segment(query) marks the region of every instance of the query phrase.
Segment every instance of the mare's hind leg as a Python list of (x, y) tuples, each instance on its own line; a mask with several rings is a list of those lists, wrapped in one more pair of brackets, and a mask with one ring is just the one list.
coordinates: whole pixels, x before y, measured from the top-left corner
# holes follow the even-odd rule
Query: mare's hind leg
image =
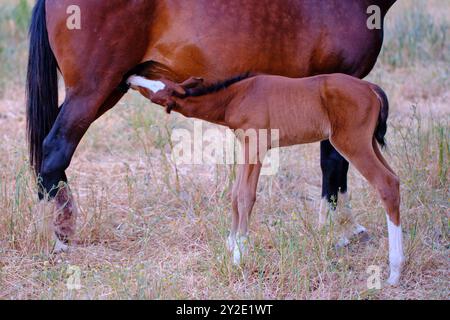
[(356, 223), (351, 210), (347, 186), (347, 182), (348, 164), (347, 160), (340, 155), (328, 140), (321, 143), (321, 167), (323, 176), (322, 185), (322, 198), (319, 211), (319, 226), (324, 226), (331, 215), (333, 221), (338, 222), (341, 233), (337, 245), (339, 247), (343, 247), (350, 243), (350, 239), (355, 236), (359, 236), (363, 239), (368, 238), (367, 233), (365, 228)]
[[(74, 152), (82, 137), (92, 122), (116, 103), (122, 95), (117, 89), (126, 74), (141, 62), (148, 48), (149, 36), (148, 29), (152, 19), (148, 19), (148, 13), (152, 12), (153, 6), (152, 1), (139, 1), (132, 4), (125, 1), (114, 1), (121, 4), (100, 6), (99, 2), (89, 7), (86, 0), (86, 8), (92, 8), (83, 10), (82, 29), (74, 31), (64, 27), (67, 19), (66, 6), (60, 3), (65, 1), (46, 1), (46, 16), (48, 37), (66, 86), (66, 100), (60, 111), (52, 129), (43, 143), (43, 159), (40, 173), (44, 190), (49, 193), (52, 200), (59, 190), (51, 191), (54, 186), (58, 186), (60, 181), (66, 182), (65, 170), (69, 165)], [(71, 221), (67, 224), (73, 227), (57, 228), (59, 238), (65, 241), (73, 234), (74, 226), (73, 213), (60, 217), (61, 226), (66, 224), (61, 221)], [(134, 16), (137, 27), (130, 27), (128, 23), (124, 23)], [(98, 8), (103, 9), (99, 16)]]
[(319, 225), (321, 226), (325, 225), (329, 214), (336, 210), (338, 198), (341, 198), (338, 193), (347, 193), (347, 180), (346, 180), (348, 169), (348, 163), (336, 150), (331, 144), (329, 140), (321, 142), (321, 153), (320, 155), (322, 175), (322, 198), (319, 213)]
[[(74, 235), (76, 228), (76, 222), (78, 213), (76, 203), (74, 198), (67, 183), (65, 185), (60, 187), (55, 197), (55, 219), (54, 224), (56, 239), (54, 250), (54, 253), (60, 253), (68, 250), (68, 240)], [(97, 112), (95, 119), (99, 118), (106, 112), (116, 105), (123, 96), (126, 93), (116, 88), (110, 96), (106, 99)]]
[(54, 224), (57, 241), (54, 249), (55, 253), (67, 250), (67, 243), (73, 236), (75, 232), (76, 220), (77, 212), (75, 202), (68, 186), (65, 171), (69, 165), (74, 152), (83, 135), (94, 120), (95, 120), (105, 111), (117, 103), (123, 95), (116, 92), (114, 86), (105, 80), (95, 91), (85, 89), (81, 87), (76, 89), (68, 94), (55, 123), (52, 129), (43, 144), (44, 149), (42, 166), (40, 173), (43, 190), (48, 194), (50, 198), (55, 200), (55, 211), (56, 215)]
[(387, 212), (387, 216), (389, 244), (390, 276), (388, 280), (388, 284), (397, 284), (399, 280), (402, 265), (404, 261), (399, 206), (400, 208), (400, 200), (399, 179), (390, 168), (386, 167), (384, 163), (388, 164), (379, 151), (374, 149), (372, 142), (364, 142), (363, 138), (349, 145), (344, 138), (341, 142), (337, 136), (331, 141), (339, 151), (346, 157), (377, 191)]

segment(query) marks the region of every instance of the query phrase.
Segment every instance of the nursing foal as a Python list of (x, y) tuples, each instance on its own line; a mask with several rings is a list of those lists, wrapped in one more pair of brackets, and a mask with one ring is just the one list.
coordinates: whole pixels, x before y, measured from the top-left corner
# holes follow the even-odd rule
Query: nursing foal
[[(135, 75), (129, 79), (129, 84), (154, 102), (167, 107), (168, 113), (172, 110), (180, 113), (187, 117), (193, 117), (226, 126), (239, 132), (237, 136), (243, 148), (245, 164), (240, 165), (239, 173), (232, 192), (232, 227), (228, 243), (235, 263), (240, 263), (242, 253), (246, 252), (249, 219), (256, 197), (257, 183), (265, 154), (272, 146), (277, 147), (316, 142), (328, 139), (333, 145), (368, 181), (377, 191), (387, 212), (389, 243), (390, 275), (387, 283), (394, 284), (398, 282), (403, 261), (402, 236), (399, 211), (400, 200), (399, 179), (383, 157), (376, 142), (384, 146), (384, 138), (387, 129), (388, 101), (382, 89), (375, 85), (343, 74), (332, 74), (300, 79), (294, 79), (277, 76), (238, 77), (209, 87), (201, 85), (202, 79), (192, 78), (181, 84), (163, 80), (164, 85), (159, 88), (146, 88), (146, 80)], [(242, 133), (250, 129), (259, 130), (266, 129), (268, 134), (263, 138), (257, 135), (257, 139), (268, 139), (265, 141), (258, 141), (255, 149)], [(278, 130), (277, 141), (273, 141), (272, 130)], [(267, 143), (267, 148), (260, 148), (260, 142)]]

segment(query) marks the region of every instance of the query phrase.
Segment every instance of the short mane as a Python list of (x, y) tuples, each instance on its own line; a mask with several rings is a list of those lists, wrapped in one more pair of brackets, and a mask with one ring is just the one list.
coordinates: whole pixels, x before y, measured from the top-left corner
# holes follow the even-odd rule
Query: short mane
[(250, 72), (248, 72), (223, 81), (220, 81), (216, 83), (209, 86), (201, 86), (197, 88), (194, 88), (186, 90), (186, 96), (184, 97), (197, 97), (206, 95), (218, 92), (227, 88), (236, 83), (249, 78), (253, 76)]

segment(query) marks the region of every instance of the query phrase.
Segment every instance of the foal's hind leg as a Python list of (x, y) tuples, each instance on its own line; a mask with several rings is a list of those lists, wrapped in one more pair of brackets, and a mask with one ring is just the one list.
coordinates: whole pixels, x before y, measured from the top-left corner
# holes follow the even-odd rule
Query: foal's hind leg
[(389, 241), (390, 276), (388, 280), (388, 284), (397, 284), (399, 280), (402, 265), (404, 260), (402, 242), (402, 237), (399, 208), (400, 206), (400, 199), (399, 180), (390, 167), (385, 166), (385, 161), (378, 149), (378, 155), (373, 147), (372, 142), (367, 141), (367, 143), (362, 139), (349, 144), (344, 140), (340, 142), (339, 138), (334, 138), (332, 142), (335, 146), (357, 169), (377, 191), (387, 212), (387, 217)]
[(373, 138), (372, 144), (374, 151), (377, 157), (383, 164), (392, 174), (396, 175), (392, 168), (390, 166), (385, 159), (382, 154), (380, 150), (380, 148), (376, 140), (374, 139)]

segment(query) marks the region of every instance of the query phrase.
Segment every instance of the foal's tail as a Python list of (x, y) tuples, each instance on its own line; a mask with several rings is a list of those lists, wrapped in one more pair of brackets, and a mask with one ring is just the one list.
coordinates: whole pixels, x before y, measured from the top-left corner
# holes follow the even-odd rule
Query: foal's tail
[(54, 54), (51, 49), (49, 41), (46, 23), (46, 17), (45, 0), (38, 0), (34, 8), (29, 32), (30, 40), (27, 80), (27, 130), (29, 146), (30, 159), (30, 163), (37, 175), (39, 173), (42, 159), (42, 146), (45, 138), (51, 129), (58, 115), (58, 86), (57, 63)]
[(377, 126), (375, 130), (374, 136), (377, 141), (382, 147), (386, 147), (386, 142), (385, 137), (387, 130), (387, 123), (389, 111), (389, 102), (386, 94), (381, 88), (377, 86), (373, 86), (372, 89), (376, 95), (380, 103), (380, 111)]

